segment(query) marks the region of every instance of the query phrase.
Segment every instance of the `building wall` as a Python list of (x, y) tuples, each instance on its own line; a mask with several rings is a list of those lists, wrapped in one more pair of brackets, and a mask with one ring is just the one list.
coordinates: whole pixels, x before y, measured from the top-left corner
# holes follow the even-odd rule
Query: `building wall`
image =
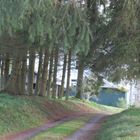
[(96, 99), (93, 99), (93, 101), (94, 101), (101, 104), (112, 106), (117, 106), (119, 101), (119, 99), (123, 98), (125, 101), (125, 98), (126, 94), (122, 92), (116, 90), (108, 89), (110, 90), (104, 89), (102, 89)]
[(127, 105), (130, 106), (135, 105), (136, 106), (140, 106), (140, 80), (135, 81), (129, 82), (127, 86), (128, 86), (128, 91), (126, 97), (127, 101)]
[(135, 104), (136, 106), (140, 106), (140, 80), (137, 80), (136, 84), (136, 88), (135, 99)]

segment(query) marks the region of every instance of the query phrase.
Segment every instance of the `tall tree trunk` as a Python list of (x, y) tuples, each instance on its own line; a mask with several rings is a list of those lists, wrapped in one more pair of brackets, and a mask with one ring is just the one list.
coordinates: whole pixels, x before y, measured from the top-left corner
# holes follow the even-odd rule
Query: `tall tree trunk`
[(35, 95), (39, 95), (40, 91), (40, 90), (41, 86), (40, 88), (41, 80), (41, 76), (42, 68), (43, 56), (43, 52), (42, 48), (40, 48), (39, 57), (39, 63), (37, 77), (35, 91)]
[(4, 85), (6, 85), (8, 81), (9, 77), (9, 73), (10, 61), (9, 55), (8, 52), (5, 56), (5, 64), (4, 77)]
[(68, 100), (70, 89), (70, 79), (71, 65), (71, 50), (69, 50), (68, 59), (68, 64), (67, 77), (67, 81), (66, 94), (66, 100)]
[(77, 88), (76, 92), (77, 90), (76, 98), (82, 98), (81, 93), (82, 95), (82, 87), (83, 79), (84, 67), (84, 63), (82, 61), (82, 56), (79, 56), (79, 60), (78, 69), (78, 73), (77, 84)]
[(1, 87), (2, 81), (1, 77), (2, 73), (2, 68), (1, 70), (2, 64), (2, 55), (0, 53), (0, 73), (1, 71), (0, 76), (0, 92), (2, 89), (2, 85)]
[(64, 88), (65, 78), (66, 72), (67, 58), (67, 54), (65, 54), (64, 57), (63, 67), (62, 78), (61, 83), (60, 96), (60, 100), (64, 95)]
[(20, 61), (19, 57), (15, 57), (17, 58), (13, 59), (12, 66), (12, 71), (6, 86), (5, 89), (6, 92), (13, 94), (18, 94), (18, 81), (19, 83), (18, 78), (18, 73), (20, 65)]
[(50, 58), (49, 67), (49, 76), (47, 86), (47, 97), (50, 98), (50, 91), (51, 93), (50, 89), (51, 90), (52, 76), (53, 64), (53, 60), (54, 56), (53, 55), (53, 50), (52, 50)]
[(47, 83), (48, 73), (48, 69), (49, 55), (49, 50), (47, 47), (45, 50), (44, 62), (43, 67), (42, 77), (41, 81), (41, 85), (40, 94), (38, 95), (42, 96), (45, 96), (46, 94)]
[(29, 54), (29, 64), (28, 77), (28, 93), (29, 95), (33, 95), (33, 91), (34, 77), (34, 72), (35, 58), (35, 50), (34, 49), (30, 49)]
[(22, 59), (21, 70), (21, 84), (20, 82), (21, 86), (21, 94), (25, 94), (26, 92), (26, 82), (27, 68), (27, 56), (24, 56), (26, 57)]
[(4, 55), (2, 55), (1, 62), (1, 90), (5, 89), (4, 88)]
[(16, 82), (17, 88), (17, 93), (21, 95), (23, 94), (21, 90), (21, 80), (22, 82), (21, 76), (22, 66), (22, 62), (23, 61), (19, 60), (19, 63), (17, 75), (17, 84)]
[(58, 58), (58, 51), (59, 51), (57, 47), (55, 50), (55, 56), (54, 67), (53, 80), (52, 94), (52, 98), (55, 99), (56, 97), (56, 92), (57, 84), (56, 86), (57, 78), (57, 72)]

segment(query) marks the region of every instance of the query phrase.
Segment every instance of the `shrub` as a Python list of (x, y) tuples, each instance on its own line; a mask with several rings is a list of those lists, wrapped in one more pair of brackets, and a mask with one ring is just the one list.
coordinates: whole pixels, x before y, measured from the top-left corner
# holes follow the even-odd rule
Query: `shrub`
[(117, 107), (124, 108), (128, 107), (127, 106), (126, 100), (123, 98), (119, 98), (119, 99), (117, 103)]

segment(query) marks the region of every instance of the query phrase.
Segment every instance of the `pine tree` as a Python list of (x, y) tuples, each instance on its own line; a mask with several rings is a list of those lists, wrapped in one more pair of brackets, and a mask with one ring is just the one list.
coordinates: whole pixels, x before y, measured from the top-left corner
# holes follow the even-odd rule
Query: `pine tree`
[(42, 69), (43, 55), (43, 50), (40, 46), (39, 51), (39, 63), (37, 75), (36, 82), (35, 91), (35, 95), (39, 95), (41, 87), (40, 88), (41, 84), (41, 79)]
[(52, 50), (51, 52), (49, 64), (49, 75), (47, 85), (47, 96), (50, 100), (51, 94), (52, 80), (53, 73), (53, 69), (54, 63), (53, 65), (54, 55), (54, 51)]
[(34, 74), (35, 60), (35, 49), (33, 48), (32, 47), (29, 51), (29, 62), (28, 75), (28, 85), (27, 90), (28, 88), (28, 93), (29, 95), (33, 95), (34, 93), (33, 89), (34, 79)]
[(40, 94), (38, 95), (42, 96), (45, 96), (46, 94), (47, 86), (48, 72), (48, 65), (50, 53), (49, 54), (49, 49), (47, 48), (45, 48), (45, 55), (44, 53), (45, 57), (44, 55), (44, 60), (42, 74), (41, 81), (41, 85)]
[(57, 93), (57, 86), (56, 81), (57, 83), (57, 71), (58, 61), (58, 57), (59, 49), (57, 48), (55, 48), (54, 55), (55, 53), (54, 58), (54, 64), (53, 77), (52, 91), (52, 98), (55, 99), (56, 99)]
[(65, 77), (66, 73), (67, 59), (67, 54), (64, 54), (64, 60), (63, 65), (62, 78), (61, 83), (60, 96), (60, 100), (64, 95), (64, 89)]
[(68, 55), (68, 62), (67, 75), (67, 80), (66, 93), (66, 99), (67, 101), (69, 96), (70, 90), (70, 78), (71, 74), (70, 76), (71, 72), (71, 57), (72, 53), (71, 55), (71, 50), (69, 50)]

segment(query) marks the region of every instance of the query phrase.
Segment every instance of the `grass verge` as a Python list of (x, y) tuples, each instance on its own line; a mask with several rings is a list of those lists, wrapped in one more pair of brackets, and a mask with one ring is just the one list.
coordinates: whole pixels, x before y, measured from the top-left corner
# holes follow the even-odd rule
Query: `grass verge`
[(95, 107), (93, 108), (97, 111), (102, 111), (103, 113), (103, 111), (107, 113), (110, 113), (114, 114), (122, 112), (122, 111), (125, 109), (121, 108), (110, 106), (98, 104), (94, 102), (83, 100), (78, 99), (74, 98), (72, 98), (71, 97), (70, 102), (72, 102), (74, 106), (74, 104), (79, 104), (81, 106), (85, 105), (89, 107), (89, 109)]
[[(37, 106), (39, 105), (32, 100), (32, 99), (24, 97), (19, 97), (11, 96), (7, 94), (0, 94), (0, 135), (11, 132), (15, 131), (14, 132), (22, 130), (27, 128), (31, 128), (37, 126), (41, 124), (41, 121), (39, 120), (45, 120), (45, 116), (48, 116), (47, 111), (41, 111), (40, 108), (42, 106)], [(40, 100), (39, 97), (38, 100)]]
[(123, 111), (124, 109), (116, 107), (104, 105), (98, 104), (94, 102), (86, 102), (91, 106), (93, 106), (99, 110), (101, 110), (105, 112), (111, 113), (115, 114), (113, 113), (119, 113)]
[(100, 132), (98, 134), (96, 140), (140, 140), (140, 108), (133, 108), (122, 112), (122, 113), (115, 115), (112, 116), (107, 119), (104, 123), (102, 127)]

